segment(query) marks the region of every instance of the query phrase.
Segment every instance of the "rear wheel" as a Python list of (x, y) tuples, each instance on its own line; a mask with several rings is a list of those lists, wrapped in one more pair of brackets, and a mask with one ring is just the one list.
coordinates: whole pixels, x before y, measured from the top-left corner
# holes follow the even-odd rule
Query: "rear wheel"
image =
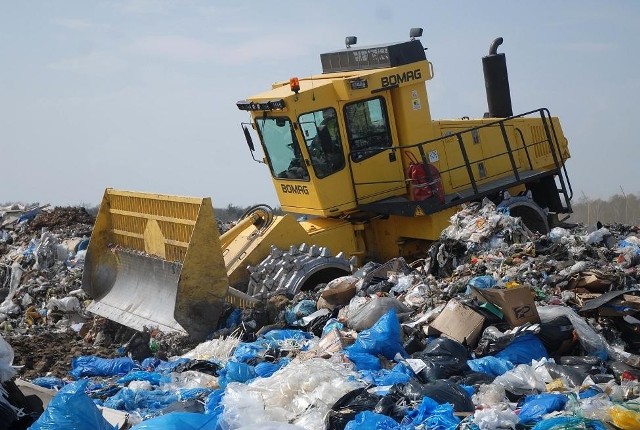
[(509, 197), (502, 201), (497, 207), (499, 209), (508, 209), (511, 216), (521, 218), (522, 222), (529, 230), (542, 234), (546, 234), (550, 232), (547, 212), (539, 206), (533, 199), (528, 196), (518, 196), (516, 197)]
[(264, 297), (277, 294), (282, 294), (292, 297), (302, 290), (309, 290), (314, 288), (319, 284), (328, 282), (339, 277), (351, 274), (354, 269), (355, 259), (347, 260), (343, 253), (333, 256), (328, 248), (311, 245), (303, 244), (299, 246), (292, 246), (285, 252), (273, 246), (271, 253), (262, 262), (255, 266), (249, 266), (250, 277), (247, 290), (247, 294), (257, 297)]

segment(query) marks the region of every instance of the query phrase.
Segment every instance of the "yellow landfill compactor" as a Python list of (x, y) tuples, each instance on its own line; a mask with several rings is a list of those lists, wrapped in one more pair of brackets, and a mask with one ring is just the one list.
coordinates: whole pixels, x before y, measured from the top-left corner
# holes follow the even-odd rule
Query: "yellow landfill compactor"
[[(422, 29), (412, 29), (408, 41), (357, 48), (355, 36), (346, 38), (347, 49), (321, 54), (322, 74), (275, 83), (271, 89), (236, 103), (249, 117), (241, 126), (253, 158), (268, 167), (284, 216), (275, 216), (267, 205), (252, 207), (231, 231), (219, 235), (210, 199), (172, 196), (106, 189), (87, 252), (82, 286), (94, 300), (90, 311), (139, 330), (146, 326), (203, 338), (216, 327), (225, 300), (237, 305), (254, 305), (257, 297), (275, 293), (291, 294), (346, 274), (367, 260), (385, 261), (399, 255), (408, 260), (422, 258), (462, 203), (489, 199), (522, 219), (529, 228), (545, 233), (570, 213), (572, 192), (564, 164), (570, 153), (558, 119), (544, 107), (516, 115), (512, 111), (505, 56), (496, 52), (503, 38), (494, 39), (487, 56), (482, 58), (488, 106), (483, 118), (432, 120), (425, 83), (435, 76), (420, 39)], [(254, 156), (258, 144), (264, 156)]]

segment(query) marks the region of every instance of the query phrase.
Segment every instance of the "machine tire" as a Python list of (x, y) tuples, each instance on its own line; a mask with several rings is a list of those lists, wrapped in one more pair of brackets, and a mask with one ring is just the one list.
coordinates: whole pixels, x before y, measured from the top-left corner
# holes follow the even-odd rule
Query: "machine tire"
[(328, 248), (314, 245), (301, 244), (300, 246), (292, 246), (285, 252), (273, 246), (269, 256), (256, 266), (249, 266), (250, 277), (247, 290), (247, 294), (257, 297), (265, 297), (277, 294), (283, 294), (293, 298), (300, 291), (312, 289), (319, 284), (328, 282), (339, 277), (351, 274), (355, 268), (355, 260), (347, 260), (341, 252), (334, 256)]
[(499, 209), (508, 209), (511, 216), (520, 217), (525, 226), (533, 232), (537, 232), (541, 234), (547, 234), (550, 230), (548, 220), (548, 216), (545, 210), (538, 205), (535, 201), (528, 196), (518, 196), (514, 197), (509, 197), (502, 201), (497, 207)]

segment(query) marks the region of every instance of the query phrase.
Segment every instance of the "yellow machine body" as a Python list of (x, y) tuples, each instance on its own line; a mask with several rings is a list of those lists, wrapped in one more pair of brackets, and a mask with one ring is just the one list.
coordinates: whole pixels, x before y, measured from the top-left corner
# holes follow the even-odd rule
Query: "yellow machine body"
[(513, 214), (536, 220), (541, 231), (559, 215), (571, 212), (571, 192), (564, 164), (569, 157), (568, 145), (558, 120), (544, 108), (518, 115), (489, 113), (484, 118), (431, 120), (426, 82), (435, 76), (419, 40), (405, 42), (322, 54), (323, 74), (273, 84), (271, 89), (238, 102), (237, 107), (250, 115), (242, 127), (252, 152), (258, 139), (283, 211), (304, 216), (302, 222), (291, 215), (272, 217), (261, 210), (250, 213), (226, 234), (219, 235), (210, 200), (110, 190), (105, 193), (87, 253), (83, 287), (95, 300), (92, 311), (138, 329), (147, 324), (200, 337), (216, 325), (224, 299), (240, 305), (251, 305), (255, 300), (232, 287), (244, 288), (249, 278), (247, 267), (260, 263), (275, 247), (284, 249), (304, 243), (318, 245), (343, 254), (361, 264), (370, 259), (384, 260), (403, 255), (409, 259), (423, 256), (431, 242), (437, 240), (460, 204), (490, 198), (498, 203), (504, 198)]

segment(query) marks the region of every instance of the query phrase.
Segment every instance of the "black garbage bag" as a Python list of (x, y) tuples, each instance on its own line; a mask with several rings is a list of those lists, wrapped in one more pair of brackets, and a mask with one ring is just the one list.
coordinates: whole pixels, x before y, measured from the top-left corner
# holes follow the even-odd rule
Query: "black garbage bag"
[[(7, 381), (1, 384), (0, 387), (7, 394), (5, 398), (1, 392), (0, 395), (0, 423), (0, 430), (21, 430), (29, 428), (40, 416), (44, 410), (43, 403), (41, 399), (35, 395), (31, 395), (25, 396), (16, 384), (12, 381)], [(23, 415), (19, 418), (14, 410), (21, 410)]]
[(207, 399), (195, 398), (190, 400), (176, 402), (171, 404), (162, 410), (162, 415), (164, 415), (175, 412), (204, 413), (204, 404), (203, 400)]
[(360, 295), (368, 296), (379, 293), (388, 293), (393, 288), (395, 284), (387, 280), (383, 280), (381, 281), (370, 285), (366, 287), (366, 289), (361, 290)]
[(563, 365), (587, 365), (592, 367), (596, 367), (600, 365), (602, 361), (598, 357), (594, 356), (562, 356), (559, 362)]
[(407, 403), (404, 398), (396, 392), (397, 393), (389, 393), (380, 399), (373, 410), (376, 413), (388, 416), (400, 423), (406, 415), (407, 411)]
[(325, 418), (325, 428), (328, 430), (344, 430), (348, 422), (352, 420), (360, 412), (374, 409), (381, 398), (377, 395), (369, 393), (366, 388), (359, 388), (346, 394), (336, 401), (328, 413)]
[(421, 351), (425, 349), (425, 344), (422, 336), (418, 333), (414, 333), (405, 337), (406, 339), (403, 345), (403, 349), (409, 354), (413, 354)]
[(562, 378), (568, 382), (571, 387), (579, 387), (585, 379), (589, 374), (588, 372), (574, 367), (548, 362), (544, 366), (550, 375), (553, 379)]
[(458, 375), (450, 377), (449, 380), (457, 383), (461, 385), (472, 386), (477, 387), (481, 385), (488, 384), (492, 383), (496, 376), (484, 373), (478, 372), (469, 371), (471, 372), (466, 372), (462, 375)]
[(187, 371), (196, 371), (214, 376), (219, 376), (220, 365), (210, 361), (206, 360), (189, 360), (188, 362), (182, 363), (176, 366), (173, 371), (179, 373)]
[(640, 328), (638, 324), (632, 323), (627, 322), (624, 318), (615, 318), (614, 320), (618, 329), (621, 331), (621, 337), (625, 342), (627, 346), (626, 351), (635, 354), (640, 354)]
[(429, 250), (425, 265), (425, 273), (440, 277), (450, 277), (456, 267), (470, 259), (467, 253), (467, 243), (458, 240), (448, 239), (444, 239), (433, 243)]
[(311, 321), (305, 328), (305, 330), (312, 333), (318, 337), (322, 337), (324, 327), (328, 321), (332, 318), (336, 317), (338, 310), (336, 309), (333, 313), (329, 313), (318, 317)]
[(387, 395), (394, 395), (400, 398), (405, 398), (409, 402), (417, 402), (421, 401), (424, 396), (422, 393), (422, 389), (423, 385), (417, 378), (413, 377), (405, 384), (396, 384), (391, 387)]
[(416, 353), (412, 354), (412, 358), (418, 358), (423, 360), (427, 366), (417, 374), (422, 382), (427, 382), (442, 379), (446, 379), (453, 375), (457, 375), (468, 369), (467, 362), (469, 355), (467, 348), (457, 341), (445, 337), (441, 337), (430, 342), (424, 350)]
[(126, 354), (136, 361), (141, 362), (146, 358), (153, 356), (153, 353), (149, 345), (150, 339), (150, 334), (147, 330), (139, 332), (134, 333), (127, 343), (123, 346)]
[(445, 380), (439, 380), (424, 385), (423, 390), (424, 396), (428, 396), (440, 404), (447, 403), (452, 404), (456, 412), (474, 412), (474, 405), (471, 396), (457, 383)]
[(8, 402), (3, 401), (3, 399), (0, 399), (0, 430), (10, 430), (13, 426), (17, 420), (17, 416), (15, 412)]
[(419, 380), (415, 378), (411, 378), (406, 384), (399, 384), (395, 385), (389, 390), (389, 394), (397, 393), (402, 396), (408, 401), (419, 402), (426, 396), (431, 398), (440, 404), (447, 403), (451, 404), (456, 412), (474, 412), (474, 405), (470, 395), (458, 384), (454, 382), (446, 380), (441, 380), (430, 382), (426, 384), (421, 384)]
[(574, 342), (574, 338), (573, 334), (574, 328), (567, 316), (562, 315), (540, 325), (540, 329), (538, 336), (544, 345), (548, 353), (552, 356), (557, 356), (565, 354), (570, 351)]

